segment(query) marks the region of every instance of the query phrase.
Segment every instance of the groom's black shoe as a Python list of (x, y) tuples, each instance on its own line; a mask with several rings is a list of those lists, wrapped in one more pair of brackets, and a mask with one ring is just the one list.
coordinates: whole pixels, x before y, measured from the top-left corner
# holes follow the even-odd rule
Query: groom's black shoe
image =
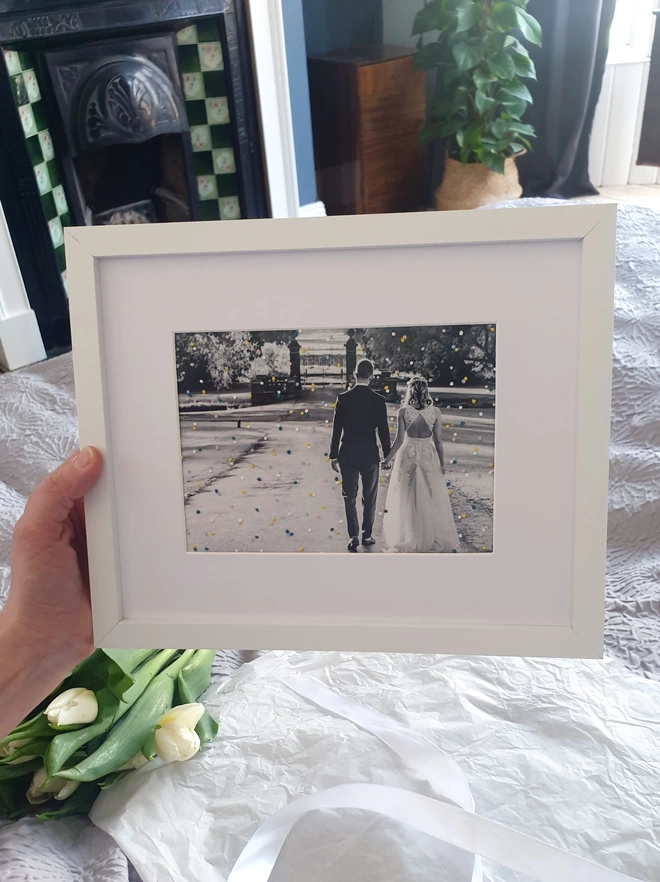
[(356, 536), (349, 541), (347, 548), (349, 552), (356, 552), (359, 545), (359, 540)]
[(369, 536), (370, 537), (363, 536), (362, 539), (362, 545), (368, 547), (374, 546), (376, 544), (376, 540), (373, 537)]

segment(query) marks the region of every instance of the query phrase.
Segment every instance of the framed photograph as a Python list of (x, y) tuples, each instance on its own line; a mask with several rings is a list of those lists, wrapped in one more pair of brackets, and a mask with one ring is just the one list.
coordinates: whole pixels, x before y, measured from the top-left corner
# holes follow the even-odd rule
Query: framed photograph
[(78, 228), (66, 230), (80, 445), (94, 444), (106, 457), (102, 479), (86, 500), (95, 643), (107, 647), (163, 646), (411, 651), (503, 655), (599, 657), (602, 652), (616, 206), (592, 205), (401, 215)]

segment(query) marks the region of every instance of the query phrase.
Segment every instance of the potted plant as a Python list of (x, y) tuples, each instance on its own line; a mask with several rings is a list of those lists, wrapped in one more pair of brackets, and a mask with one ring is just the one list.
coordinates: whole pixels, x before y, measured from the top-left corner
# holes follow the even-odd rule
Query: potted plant
[[(444, 139), (446, 154), (443, 180), (436, 192), (436, 208), (440, 210), (473, 208), (492, 202), (519, 197), (521, 192), (515, 158), (529, 148), (535, 129), (521, 120), (532, 98), (522, 79), (536, 79), (535, 67), (522, 40), (541, 46), (541, 26), (526, 9), (527, 0), (428, 0), (415, 18), (412, 33), (420, 36), (415, 61), (417, 69), (437, 70), (436, 99), (421, 137), (425, 144), (437, 138)], [(427, 34), (435, 35), (432, 42), (424, 42)]]

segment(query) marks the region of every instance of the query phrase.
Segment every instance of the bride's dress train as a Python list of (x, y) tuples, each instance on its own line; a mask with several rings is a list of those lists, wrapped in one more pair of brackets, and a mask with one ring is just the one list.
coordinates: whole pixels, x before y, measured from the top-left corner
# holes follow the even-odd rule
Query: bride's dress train
[(423, 553), (449, 553), (458, 551), (460, 543), (455, 524), (449, 495), (432, 435), (425, 438), (417, 438), (409, 436), (408, 429), (421, 413), (432, 431), (438, 412), (432, 405), (421, 411), (404, 404), (405, 440), (395, 459), (386, 500), (383, 530), (385, 544), (388, 551)]

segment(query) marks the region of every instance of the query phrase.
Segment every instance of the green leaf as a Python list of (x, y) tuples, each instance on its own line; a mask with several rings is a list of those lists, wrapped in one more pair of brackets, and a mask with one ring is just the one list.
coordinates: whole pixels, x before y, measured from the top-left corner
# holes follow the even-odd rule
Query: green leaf
[(491, 83), (496, 82), (496, 77), (491, 73), (486, 73), (481, 66), (474, 70), (472, 77), (477, 88), (483, 91)]
[(504, 52), (500, 52), (495, 56), (487, 60), (488, 67), (493, 74), (500, 79), (511, 80), (515, 75), (515, 68), (514, 61), (508, 53)]
[(516, 13), (519, 27), (524, 37), (530, 42), (540, 47), (542, 46), (542, 30), (540, 24), (532, 15), (522, 8), (517, 8)]
[(507, 109), (511, 118), (519, 118), (525, 113), (528, 108), (528, 102), (511, 98), (507, 98), (504, 96), (499, 96), (501, 104)]
[(522, 135), (534, 136), (535, 132), (534, 127), (531, 125), (518, 120), (509, 120), (507, 126), (508, 130)]
[(477, 90), (474, 97), (475, 105), (480, 114), (484, 114), (497, 104), (494, 98), (488, 96), (481, 91)]
[(416, 15), (413, 23), (412, 34), (413, 36), (441, 29), (447, 21), (447, 15), (444, 9), (444, 4), (439, 0), (430, 0)]
[(525, 151), (526, 148), (524, 144), (517, 142), (512, 142), (510, 146), (512, 153), (517, 154)]
[(502, 87), (501, 92), (504, 97), (502, 102), (512, 99), (532, 103), (532, 97), (527, 87), (521, 83), (512, 83)]
[(513, 3), (503, 0), (494, 5), (490, 17), (490, 22), (496, 26), (500, 31), (507, 32), (518, 28), (519, 24), (517, 11)]
[(479, 22), (481, 13), (480, 4), (474, 2), (470, 2), (466, 5), (460, 6), (457, 10), (457, 21), (455, 31), (457, 33), (461, 33), (469, 30)]
[(113, 663), (108, 669), (108, 688), (119, 699), (123, 698), (123, 694), (133, 685), (134, 681), (133, 671), (143, 662), (152, 656), (157, 651), (152, 649), (127, 650), (119, 649), (103, 651)]
[(60, 803), (52, 803), (55, 807), (49, 811), (43, 811), (36, 815), (37, 819), (43, 821), (55, 819), (74, 814), (88, 814), (100, 791), (98, 785), (93, 784), (83, 784), (69, 797), (64, 801)]
[(521, 53), (516, 51), (511, 53), (511, 57), (513, 62), (516, 75), (527, 78), (536, 79), (536, 71), (534, 63), (529, 57), (529, 55), (524, 55)]
[(465, 42), (461, 42), (452, 47), (452, 52), (459, 70), (464, 71), (471, 69), (480, 63), (483, 58), (483, 48)]
[(505, 158), (502, 154), (484, 151), (482, 159), (483, 163), (492, 170), (500, 174), (504, 174), (504, 162)]
[(422, 146), (426, 146), (434, 140), (442, 136), (442, 123), (438, 122), (434, 122), (426, 125), (421, 131), (419, 140)]
[(450, 120), (441, 127), (440, 137), (444, 138), (456, 135), (464, 129), (464, 121)]
[(420, 48), (416, 53), (414, 57), (414, 68), (421, 70), (429, 70), (448, 61), (448, 54), (446, 49), (440, 42), (432, 42)]

